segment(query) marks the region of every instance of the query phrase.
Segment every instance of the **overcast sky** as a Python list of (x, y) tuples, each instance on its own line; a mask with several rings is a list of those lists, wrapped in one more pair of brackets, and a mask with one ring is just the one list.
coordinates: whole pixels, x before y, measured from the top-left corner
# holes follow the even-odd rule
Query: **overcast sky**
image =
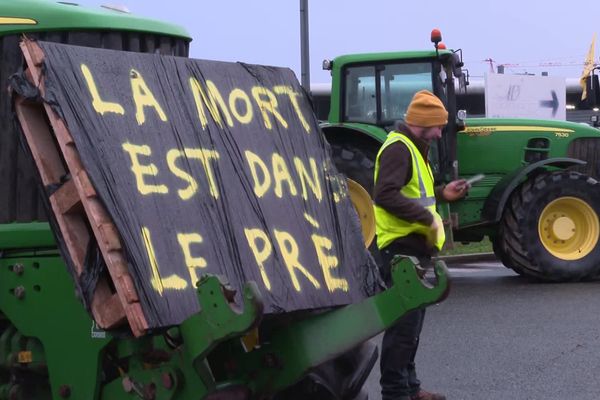
[[(431, 29), (438, 28), (442, 31), (444, 43), (450, 48), (463, 50), (465, 64), (472, 76), (481, 76), (490, 69), (490, 63), (483, 60), (492, 59), (494, 68), (499, 64), (507, 64), (506, 73), (540, 73), (547, 70), (550, 75), (579, 78), (594, 32), (600, 31), (600, 4), (599, 0), (565, 1), (558, 2), (520, 0), (460, 2), (369, 0), (309, 0), (311, 82), (316, 83), (330, 82), (329, 73), (321, 70), (321, 60), (348, 53), (405, 50), (419, 50), (432, 48), (429, 38)], [(245, 62), (290, 67), (300, 79), (300, 23), (299, 0), (225, 0), (195, 1), (171, 0), (167, 1), (125, 0), (114, 1), (82, 0), (80, 4), (88, 5), (115, 4), (125, 5), (131, 12), (176, 23), (187, 29), (193, 39), (190, 57), (197, 58)], [(598, 63), (599, 53), (597, 43), (595, 59)]]

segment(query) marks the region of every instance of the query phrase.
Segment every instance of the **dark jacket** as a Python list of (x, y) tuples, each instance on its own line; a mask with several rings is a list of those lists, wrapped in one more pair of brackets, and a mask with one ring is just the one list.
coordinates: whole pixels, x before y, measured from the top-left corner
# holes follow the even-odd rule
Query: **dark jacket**
[[(403, 196), (400, 192), (401, 188), (408, 183), (412, 175), (412, 158), (409, 150), (405, 144), (399, 141), (388, 146), (381, 154), (379, 160), (379, 173), (374, 188), (373, 198), (375, 203), (401, 219), (411, 222), (420, 222), (429, 226), (433, 221), (433, 217), (428, 210), (414, 201)], [(430, 256), (436, 253), (436, 249), (428, 244), (424, 235), (414, 233), (395, 240), (391, 245), (414, 250), (416, 254)], [(422, 154), (426, 162), (428, 162), (428, 156), (429, 144), (424, 141), (415, 137), (406, 125), (400, 123), (397, 127), (396, 131), (404, 134), (409, 137)], [(436, 199), (442, 199), (443, 185), (435, 189)]]

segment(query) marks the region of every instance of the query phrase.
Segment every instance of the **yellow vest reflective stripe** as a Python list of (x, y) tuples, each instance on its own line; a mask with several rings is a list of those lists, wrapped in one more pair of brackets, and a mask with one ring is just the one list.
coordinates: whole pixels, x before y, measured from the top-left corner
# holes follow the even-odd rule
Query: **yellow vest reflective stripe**
[[(406, 145), (411, 155), (412, 165), (412, 174), (408, 182), (400, 191), (405, 197), (417, 202), (430, 211), (441, 227), (443, 222), (436, 210), (433, 174), (430, 167), (412, 141), (404, 134), (397, 132), (391, 132), (377, 154), (375, 165), (374, 179), (376, 183), (378, 178), (381, 154), (390, 144), (400, 141)], [(417, 233), (425, 235), (429, 234), (429, 226), (416, 222), (410, 222), (399, 218), (379, 206), (374, 206), (376, 222), (377, 244), (379, 249), (385, 247), (398, 238), (407, 236), (413, 233)], [(434, 244), (440, 251), (445, 241), (445, 236), (441, 228), (440, 233), (436, 238)]]

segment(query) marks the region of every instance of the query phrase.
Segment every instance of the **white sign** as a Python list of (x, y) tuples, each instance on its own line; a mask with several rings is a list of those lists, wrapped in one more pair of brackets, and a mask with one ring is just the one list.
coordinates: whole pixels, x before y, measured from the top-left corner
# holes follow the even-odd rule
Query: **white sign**
[(518, 75), (494, 74), (487, 73), (485, 77), (485, 94), (486, 118), (522, 118), (566, 120), (566, 89), (565, 78), (561, 77)]

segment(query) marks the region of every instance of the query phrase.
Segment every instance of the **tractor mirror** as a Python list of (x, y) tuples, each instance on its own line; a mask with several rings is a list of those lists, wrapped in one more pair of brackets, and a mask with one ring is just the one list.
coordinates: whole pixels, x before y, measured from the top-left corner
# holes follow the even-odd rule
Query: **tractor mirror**
[(596, 108), (600, 106), (600, 86), (599, 79), (598, 75), (593, 73), (586, 78), (586, 87), (587, 95), (586, 99), (582, 102), (585, 108), (591, 109)]
[(459, 78), (461, 77), (463, 73), (462, 68), (464, 64), (462, 60), (462, 52), (460, 49), (458, 50), (452, 54), (452, 65), (453, 73), (455, 77)]
[(591, 81), (590, 85), (592, 89), (590, 92), (593, 101), (592, 108), (595, 108), (600, 106), (600, 87), (599, 76), (595, 74), (591, 74)]
[(469, 84), (469, 73), (467, 69), (461, 69), (461, 74), (458, 78), (459, 90), (459, 92), (463, 93), (467, 93), (467, 88)]

